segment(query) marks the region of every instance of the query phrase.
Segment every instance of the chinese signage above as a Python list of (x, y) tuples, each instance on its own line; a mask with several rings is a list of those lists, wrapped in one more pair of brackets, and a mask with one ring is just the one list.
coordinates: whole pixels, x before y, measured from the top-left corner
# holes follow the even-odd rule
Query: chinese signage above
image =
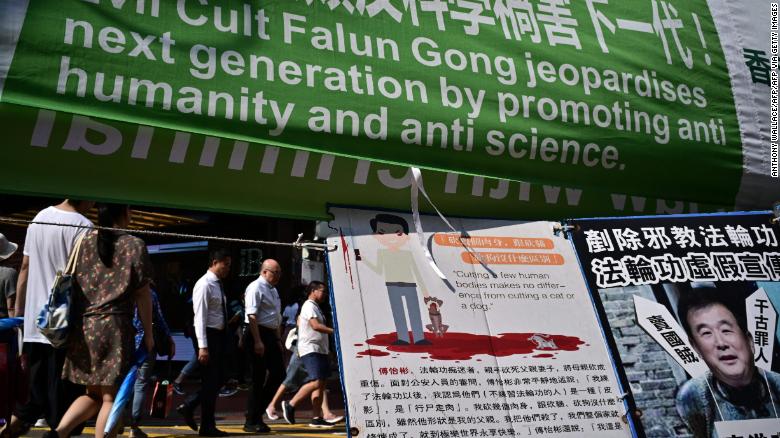
[(571, 236), (598, 307), (609, 328), (610, 345), (618, 354), (622, 382), (630, 389), (632, 405), (644, 413), (640, 420), (644, 430), (671, 437), (692, 434), (696, 437), (716, 436), (716, 431), (738, 431), (746, 437), (757, 431), (780, 430), (780, 362), (774, 356), (777, 310), (780, 306), (780, 231), (773, 215), (767, 212), (747, 213), (571, 220), (574, 230)]
[[(223, 5), (217, 2), (141, 0), (132, 1), (70, 0), (51, 5), (46, 2), (5, 2), (0, 19), (5, 37), (0, 52), (0, 102), (204, 135), (208, 141), (197, 162), (212, 168), (229, 162), (231, 170), (240, 169), (251, 143), (450, 172), (532, 183), (664, 199), (672, 192), (679, 201), (732, 206), (738, 200), (756, 205), (779, 191), (739, 189), (765, 183), (761, 139), (768, 134), (766, 67), (768, 48), (752, 36), (761, 25), (735, 26), (746, 14), (733, 14), (734, 2), (708, 1), (671, 2), (666, 0), (507, 1), (297, 0)], [(72, 145), (71, 151), (102, 156), (116, 152), (115, 137), (110, 134), (103, 145)], [(169, 156), (174, 164), (194, 160), (182, 133)], [(149, 151), (142, 139), (132, 158), (146, 161)], [(741, 6), (766, 21), (767, 13), (751, 4)]]

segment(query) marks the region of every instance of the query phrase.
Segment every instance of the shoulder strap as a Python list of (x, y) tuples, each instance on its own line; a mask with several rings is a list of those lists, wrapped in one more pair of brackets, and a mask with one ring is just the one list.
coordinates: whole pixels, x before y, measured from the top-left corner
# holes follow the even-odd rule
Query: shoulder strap
[(80, 235), (77, 239), (73, 248), (70, 253), (68, 262), (63, 275), (73, 275), (76, 269), (77, 261), (80, 251), (81, 246), (86, 234), (91, 231), (87, 230)]
[(311, 302), (320, 313), (323, 313), (320, 307), (316, 301), (309, 299), (307, 299), (307, 302)]

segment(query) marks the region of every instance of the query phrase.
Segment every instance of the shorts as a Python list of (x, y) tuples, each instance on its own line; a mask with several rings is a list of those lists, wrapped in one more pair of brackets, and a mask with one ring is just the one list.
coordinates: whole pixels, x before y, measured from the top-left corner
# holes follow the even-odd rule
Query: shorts
[(303, 363), (308, 376), (309, 381), (316, 380), (326, 380), (330, 375), (328, 355), (320, 353), (310, 353), (300, 357)]
[(286, 371), (286, 375), (285, 379), (282, 383), (285, 387), (287, 391), (294, 393), (304, 384), (310, 380), (295, 346), (292, 348), (292, 356)]

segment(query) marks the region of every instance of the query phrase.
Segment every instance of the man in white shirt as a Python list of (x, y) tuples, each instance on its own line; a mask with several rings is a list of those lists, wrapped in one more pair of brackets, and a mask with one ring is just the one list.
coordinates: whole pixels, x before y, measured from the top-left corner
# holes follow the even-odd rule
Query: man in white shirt
[(246, 421), (243, 430), (254, 433), (267, 433), (271, 431), (262, 419), (263, 411), (270, 402), (276, 390), (282, 382), (285, 374), (281, 344), (281, 301), (276, 287), (281, 277), (281, 269), (279, 263), (272, 259), (266, 259), (261, 266), (260, 276), (247, 286), (245, 293), (245, 322), (252, 341), (244, 344), (253, 346), (253, 356), (251, 360), (252, 372), (252, 386), (247, 400)]
[(83, 215), (94, 206), (94, 202), (68, 199), (57, 205), (48, 207), (37, 214), (32, 221), (72, 225), (66, 226), (32, 224), (28, 227), (24, 244), (22, 265), (18, 277), (16, 291), (15, 316), (24, 317), (23, 353), (27, 355), (30, 378), (30, 390), (27, 404), (19, 406), (6, 431), (0, 432), (0, 436), (17, 436), (23, 433), (39, 418), (45, 418), (51, 428), (56, 428), (65, 411), (77, 394), (82, 393), (80, 387), (61, 379), (65, 356), (65, 349), (54, 349), (49, 342), (39, 331), (36, 325), (37, 316), (48, 300), (56, 273), (66, 267), (68, 258), (77, 238), (86, 230), (92, 227), (92, 222)]
[(303, 304), (298, 321), (298, 352), (308, 375), (309, 381), (299, 389), (291, 401), (282, 403), (283, 415), (286, 421), (291, 424), (295, 424), (295, 405), (311, 394), (313, 417), (309, 425), (313, 427), (332, 427), (333, 425), (322, 418), (322, 398), (325, 393), (326, 381), (330, 374), (328, 357), (329, 351), (328, 336), (334, 333), (333, 329), (325, 325), (325, 318), (320, 306), (327, 299), (327, 292), (323, 282), (313, 281), (307, 286), (308, 300)]
[[(229, 434), (216, 428), (215, 417), (215, 406), (219, 390), (224, 380), (225, 347), (228, 341), (227, 334), (227, 317), (226, 300), (221, 280), (228, 278), (232, 259), (228, 250), (218, 249), (211, 252), (209, 258), (209, 269), (196, 283), (193, 289), (194, 330), (198, 346), (198, 359), (201, 369), (202, 387), (177, 408), (189, 427), (199, 432), (199, 436), (221, 437)], [(194, 409), (201, 404), (201, 423), (199, 431), (193, 415)]]

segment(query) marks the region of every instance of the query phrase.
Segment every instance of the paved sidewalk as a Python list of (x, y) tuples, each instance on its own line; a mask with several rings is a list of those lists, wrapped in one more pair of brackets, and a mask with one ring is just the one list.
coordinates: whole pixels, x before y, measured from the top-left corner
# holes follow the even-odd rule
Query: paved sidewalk
[[(309, 427), (306, 423), (302, 424), (291, 425), (284, 423), (268, 423), (272, 430), (270, 434), (255, 435), (247, 433), (242, 430), (242, 424), (234, 421), (222, 421), (218, 423), (218, 428), (235, 436), (248, 437), (252, 437), (256, 436), (261, 437), (265, 436), (286, 437), (318, 437), (322, 438), (346, 436), (346, 426), (342, 423), (331, 428), (315, 428)], [(145, 426), (141, 429), (151, 437), (198, 437), (197, 432), (192, 431), (189, 427), (173, 425), (168, 426), (162, 425), (155, 426)], [(33, 437), (39, 437), (48, 429), (40, 428), (35, 428), (24, 436)], [(84, 437), (94, 436), (94, 427), (87, 427), (81, 436)], [(127, 437), (130, 429), (125, 429), (123, 437)]]
[[(247, 433), (242, 430), (247, 391), (239, 391), (236, 395), (229, 397), (220, 397), (217, 401), (217, 418), (218, 428), (234, 435), (243, 437), (262, 436), (289, 437), (320, 437), (325, 438), (337, 436), (346, 436), (346, 424), (342, 422), (331, 428), (314, 428), (308, 426), (311, 416), (310, 405), (305, 401), (296, 414), (297, 424), (289, 425), (283, 420), (270, 421), (263, 418), (273, 431), (269, 434), (255, 435)], [(167, 419), (158, 419), (147, 417), (143, 419), (141, 429), (151, 437), (198, 437), (197, 433), (185, 425), (183, 420), (173, 408)], [(343, 404), (339, 396), (335, 394), (329, 398), (334, 414), (339, 415), (344, 415)], [(34, 428), (25, 436), (34, 437), (41, 437), (46, 428)], [(86, 438), (94, 435), (94, 427), (86, 427), (81, 437)], [(184, 400), (183, 396), (174, 394), (173, 406), (177, 406)], [(125, 428), (123, 437), (128, 438), (129, 428)], [(186, 385), (188, 389), (194, 389), (195, 385), (191, 383)], [(199, 409), (194, 417), (199, 421)]]

